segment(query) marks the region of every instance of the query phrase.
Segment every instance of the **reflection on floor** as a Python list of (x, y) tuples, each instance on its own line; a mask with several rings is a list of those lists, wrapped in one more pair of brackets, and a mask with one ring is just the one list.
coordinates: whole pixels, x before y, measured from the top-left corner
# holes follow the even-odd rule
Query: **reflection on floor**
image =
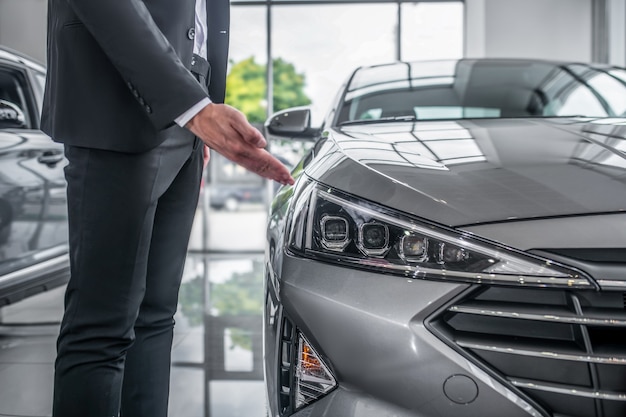
[[(246, 253), (232, 253), (221, 255), (191, 252), (188, 257), (179, 299), (179, 310), (176, 316), (175, 338), (172, 354), (172, 378), (169, 415), (175, 417), (244, 417), (266, 417), (262, 365), (263, 255), (256, 242)], [(0, 309), (0, 416), (50, 416), (55, 343), (62, 311), (63, 288), (59, 288)], [(257, 230), (251, 235), (257, 235), (264, 227), (264, 218), (257, 222), (258, 211), (243, 216), (252, 222)], [(247, 230), (231, 230), (236, 236), (250, 236), (250, 225)], [(247, 224), (244, 220), (229, 223), (234, 228)], [(217, 214), (213, 220), (220, 221)]]
[(181, 288), (179, 313), (177, 319), (177, 336), (174, 343), (171, 408), (170, 416), (265, 416), (265, 393), (263, 385), (262, 356), (262, 307), (263, 303), (262, 256), (244, 258), (235, 256), (214, 259), (206, 256), (189, 256), (186, 275)]

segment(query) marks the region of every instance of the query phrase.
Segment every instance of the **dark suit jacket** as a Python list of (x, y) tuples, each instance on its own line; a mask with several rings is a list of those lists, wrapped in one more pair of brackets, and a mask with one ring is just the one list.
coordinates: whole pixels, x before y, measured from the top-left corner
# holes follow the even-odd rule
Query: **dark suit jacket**
[[(49, 0), (48, 15), (48, 74), (42, 116), (42, 129), (56, 141), (78, 146), (126, 152), (142, 152), (158, 146), (167, 136), (193, 136), (189, 131), (174, 124), (174, 119), (205, 97), (206, 92), (189, 71), (192, 56), (195, 0)], [(209, 95), (213, 102), (223, 102), (224, 98), (229, 34), (229, 0), (207, 0), (208, 52), (212, 68), (210, 80)]]

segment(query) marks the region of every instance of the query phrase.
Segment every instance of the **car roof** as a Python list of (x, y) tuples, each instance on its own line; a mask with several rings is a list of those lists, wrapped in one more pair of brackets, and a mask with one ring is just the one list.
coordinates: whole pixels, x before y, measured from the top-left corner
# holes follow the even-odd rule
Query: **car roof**
[(550, 59), (536, 58), (512, 57), (468, 57), (464, 58), (452, 58), (432, 59), (405, 61), (398, 61), (369, 65), (364, 65), (355, 69), (360, 70), (372, 68), (388, 67), (426, 64), (430, 63), (447, 62), (457, 63), (460, 62), (480, 62), (503, 63), (541, 63), (553, 65), (570, 65), (575, 64), (586, 65), (592, 67), (615, 67), (613, 65), (595, 62)]
[(25, 54), (2, 45), (0, 45), (0, 61), (5, 61), (16, 64), (21, 64), (26, 66), (36, 71), (45, 72), (45, 66), (44, 64)]
[(464, 64), (471, 65), (492, 65), (496, 66), (505, 65), (546, 65), (552, 67), (575, 66), (582, 66), (594, 69), (606, 69), (621, 68), (610, 64), (528, 58), (463, 58), (459, 59), (442, 59), (407, 61), (399, 61), (381, 64), (362, 66), (355, 69), (346, 84), (348, 93), (360, 91), (359, 95), (369, 92), (375, 92), (393, 87), (398, 88), (407, 85), (413, 86), (421, 81), (428, 82), (433, 82), (438, 79), (447, 79), (455, 76), (458, 66)]

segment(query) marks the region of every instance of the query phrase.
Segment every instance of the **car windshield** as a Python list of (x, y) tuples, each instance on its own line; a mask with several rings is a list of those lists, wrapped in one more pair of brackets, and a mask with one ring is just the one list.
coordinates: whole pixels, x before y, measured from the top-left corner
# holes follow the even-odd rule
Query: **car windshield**
[(617, 117), (626, 116), (626, 71), (611, 67), (594, 67), (582, 64), (557, 64), (546, 62), (515, 60), (462, 60), (407, 63), (400, 63), (358, 69), (348, 84), (343, 103), (338, 114), (337, 124), (358, 123), (370, 121), (406, 119), (425, 120), (483, 118), (539, 117)]

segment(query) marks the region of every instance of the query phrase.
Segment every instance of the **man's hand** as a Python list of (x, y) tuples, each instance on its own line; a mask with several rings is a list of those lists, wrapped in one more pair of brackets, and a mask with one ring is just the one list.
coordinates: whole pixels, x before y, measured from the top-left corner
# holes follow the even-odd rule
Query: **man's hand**
[(204, 146), (203, 144), (203, 168), (206, 168), (210, 159), (210, 151), (209, 147), (205, 144)]
[(207, 145), (230, 160), (255, 173), (283, 184), (293, 184), (294, 181), (286, 167), (264, 149), (267, 143), (261, 133), (249, 123), (243, 113), (228, 105), (211, 103), (205, 107), (184, 126), (189, 129)]

